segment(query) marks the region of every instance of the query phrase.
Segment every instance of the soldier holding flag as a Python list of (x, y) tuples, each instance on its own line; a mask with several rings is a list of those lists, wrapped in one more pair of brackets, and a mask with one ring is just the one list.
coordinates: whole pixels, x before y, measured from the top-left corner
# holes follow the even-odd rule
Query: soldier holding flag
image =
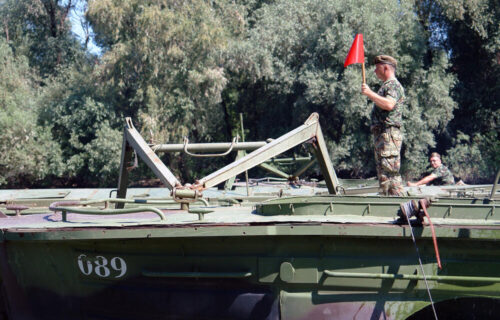
[(374, 104), (371, 115), (371, 131), (373, 135), (375, 158), (379, 183), (382, 192), (386, 195), (403, 195), (403, 183), (399, 172), (401, 159), (400, 153), (403, 139), (401, 131), (402, 121), (402, 110), (406, 98), (405, 96), (404, 89), (395, 76), (397, 61), (392, 57), (385, 55), (380, 55), (375, 58), (375, 74), (383, 83), (377, 93), (371, 90), (366, 83), (362, 84), (362, 93), (375, 103)]
[(400, 153), (403, 139), (401, 131), (402, 121), (402, 110), (406, 98), (403, 87), (395, 77), (397, 62), (393, 57), (385, 55), (376, 56), (374, 62), (376, 66), (375, 71), (376, 75), (383, 83), (377, 93), (371, 90), (366, 83), (365, 78), (364, 55), (363, 39), (362, 34), (358, 34), (355, 38), (344, 64), (344, 68), (353, 63), (362, 63), (362, 68), (363, 84), (360, 92), (374, 102), (371, 117), (371, 131), (373, 135), (375, 159), (378, 179), (379, 180), (380, 192), (386, 195), (403, 195), (403, 183), (399, 172), (401, 159)]

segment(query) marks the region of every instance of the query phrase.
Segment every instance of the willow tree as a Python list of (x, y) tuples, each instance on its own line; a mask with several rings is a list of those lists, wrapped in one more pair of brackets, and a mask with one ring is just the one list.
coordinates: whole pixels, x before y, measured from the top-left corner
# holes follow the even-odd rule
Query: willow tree
[(134, 116), (139, 115), (143, 130), (155, 132), (153, 138), (159, 142), (173, 141), (183, 136), (190, 134), (197, 138), (207, 138), (211, 128), (205, 123), (213, 123), (215, 127), (220, 124), (220, 94), (227, 82), (221, 62), (221, 52), (226, 44), (226, 34), (221, 22), (210, 4), (205, 1), (149, 1), (129, 0), (120, 2), (112, 1), (90, 1), (87, 16), (95, 30), (98, 44), (104, 48), (102, 59), (102, 78), (108, 81), (106, 88), (116, 95), (116, 102), (123, 104), (123, 113)]
[(122, 138), (122, 124), (117, 117), (113, 107), (99, 94), (99, 85), (94, 74), (93, 65), (75, 66), (67, 68), (57, 76), (46, 80), (44, 87), (40, 89), (38, 122), (51, 131), (51, 139), (60, 146), (63, 163), (61, 167), (60, 182), (65, 185), (94, 186), (104, 186), (108, 187), (116, 185), (117, 181)]
[[(225, 129), (224, 115), (221, 105), (221, 92), (225, 88), (227, 80), (222, 60), (222, 53), (226, 45), (229, 30), (225, 28), (226, 23), (221, 20), (220, 11), (210, 2), (198, 0), (180, 1), (145, 1), (141, 0), (107, 1), (90, 1), (87, 16), (96, 34), (96, 41), (104, 50), (101, 60), (101, 79), (110, 101), (119, 108), (119, 112), (123, 115), (133, 116), (136, 123), (149, 139), (158, 143), (173, 142), (177, 143), (186, 135), (193, 141), (217, 139)], [(173, 167), (179, 162), (172, 161)]]
[(447, 159), (455, 172), (471, 181), (491, 182), (500, 166), (500, 2), (492, 0), (466, 0), (457, 2), (449, 0), (438, 0), (435, 5), (435, 14), (428, 19), (439, 27), (446, 35), (439, 44), (449, 52), (452, 66), (449, 70), (457, 75), (458, 83), (453, 91), (453, 95), (461, 107), (456, 110), (454, 119), (450, 124), (450, 128), (448, 141), (452, 145)]
[(231, 78), (230, 89), (244, 88), (232, 103), (233, 107), (250, 115), (257, 134), (274, 136), (299, 124), (313, 111), (319, 112), (322, 125), (327, 137), (335, 166), (353, 176), (374, 175), (373, 155), (369, 130), (369, 119), (371, 104), (360, 94), (361, 72), (359, 68), (343, 69), (343, 63), (355, 34), (364, 33), (368, 84), (375, 89), (380, 85), (374, 74), (373, 57), (378, 54), (387, 54), (396, 57), (399, 62), (397, 75), (406, 90), (408, 101), (404, 114), (404, 171), (410, 176), (426, 167), (427, 150), (435, 146), (435, 131), (444, 129), (451, 119), (456, 104), (449, 95), (456, 78), (446, 72), (449, 63), (444, 50), (435, 52), (435, 59), (429, 64), (425, 58), (428, 48), (424, 32), (414, 13), (412, 3), (394, 0), (372, 1), (300, 0), (268, 1), (246, 17), (249, 27), (244, 37), (231, 42), (229, 68), (235, 76)]
[(0, 11), (2, 15), (2, 23), (3, 35), (15, 50), (16, 54), (28, 57), (29, 65), (40, 74), (42, 80), (47, 77), (58, 74), (62, 70), (76, 62), (84, 60), (85, 56), (80, 44), (72, 33), (69, 15), (74, 6), (85, 0), (5, 0), (0, 5)]
[(16, 57), (5, 40), (0, 36), (0, 96), (0, 155), (0, 186), (25, 187), (40, 184), (42, 180), (52, 175), (58, 176), (61, 169), (61, 151), (58, 144), (52, 141), (49, 129), (37, 125), (37, 114), (38, 88), (35, 75), (29, 67), (26, 57)]
[[(427, 151), (436, 146), (435, 133), (443, 130), (451, 119), (456, 105), (449, 95), (456, 79), (446, 72), (449, 63), (446, 51), (429, 47), (424, 30), (414, 13), (413, 3), (395, 0), (346, 2), (338, 0), (242, 1), (148, 1), (126, 0), (120, 1), (89, 1), (88, 18), (94, 29), (98, 43), (105, 51), (101, 59), (100, 78), (102, 93), (121, 114), (134, 116), (142, 129), (154, 142), (173, 142), (186, 135), (197, 141), (216, 139), (235, 129), (235, 115), (242, 111), (253, 138), (275, 137), (301, 124), (311, 112), (319, 111), (336, 167), (354, 176), (375, 174), (369, 128), (370, 105), (360, 93), (361, 74), (356, 68), (343, 69), (343, 62), (355, 34), (363, 32), (368, 63), (368, 84), (375, 88), (379, 85), (370, 62), (375, 55), (382, 53), (393, 55), (399, 60), (398, 76), (405, 87), (409, 99), (405, 114), (404, 168), (409, 175), (419, 172), (426, 166)], [(434, 60), (426, 59), (429, 50), (433, 50)]]

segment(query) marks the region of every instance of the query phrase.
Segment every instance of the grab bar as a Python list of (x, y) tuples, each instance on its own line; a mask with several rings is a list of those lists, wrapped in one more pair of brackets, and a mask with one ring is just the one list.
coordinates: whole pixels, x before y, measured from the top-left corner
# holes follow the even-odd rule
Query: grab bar
[(141, 275), (148, 277), (173, 278), (218, 278), (235, 279), (248, 278), (252, 276), (252, 272), (162, 272), (143, 270)]
[[(392, 279), (415, 280), (424, 280), (423, 275), (415, 274), (406, 274), (384, 273), (367, 273), (345, 272), (339, 272), (335, 271), (325, 270), (324, 273), (328, 276), (333, 277), (356, 278), (386, 279)], [(436, 281), (451, 281), (474, 282), (493, 282), (497, 283), (500, 282), (500, 277), (487, 277), (465, 276), (458, 276), (436, 275), (426, 275), (427, 280)]]

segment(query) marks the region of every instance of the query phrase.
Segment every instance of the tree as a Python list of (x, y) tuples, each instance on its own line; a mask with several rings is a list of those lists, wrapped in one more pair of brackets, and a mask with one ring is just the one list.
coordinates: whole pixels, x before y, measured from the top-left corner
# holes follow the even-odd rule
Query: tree
[(36, 77), (29, 68), (27, 60), (23, 57), (15, 57), (12, 51), (4, 39), (0, 37), (0, 97), (0, 149), (0, 186), (5, 185), (19, 187), (25, 187), (39, 184), (42, 180), (52, 175), (59, 175), (61, 166), (61, 152), (59, 146), (52, 141), (48, 128), (37, 125), (37, 94)]
[(46, 77), (57, 74), (59, 68), (67, 67), (76, 61), (80, 61), (86, 58), (81, 46), (72, 33), (68, 17), (70, 11), (79, 0), (6, 0), (0, 6), (2, 11), (4, 36), (14, 49), (16, 54), (28, 57), (30, 66), (38, 71), (41, 76), (42, 80)]
[[(400, 63), (396, 74), (406, 90), (408, 101), (404, 114), (403, 174), (413, 178), (427, 166), (427, 154), (432, 149), (441, 152), (451, 169), (473, 181), (490, 178), (494, 173), (487, 171), (499, 166), (500, 152), (499, 79), (500, 55), (499, 4), (492, 0), (430, 0), (396, 1), (284, 0), (269, 1), (253, 0), (182, 1), (160, 0), (88, 1), (87, 20), (103, 53), (98, 58), (88, 55), (72, 34), (68, 13), (80, 0), (0, 1), (2, 29), (1, 55), (5, 59), (0, 123), (6, 128), (0, 135), (7, 156), (0, 160), (0, 184), (21, 179), (52, 181), (56, 176), (83, 185), (114, 184), (118, 165), (122, 119), (130, 115), (147, 140), (156, 143), (179, 142), (185, 135), (193, 142), (228, 140), (240, 132), (239, 113), (244, 113), (247, 140), (276, 137), (300, 125), (313, 112), (318, 112), (334, 164), (342, 176), (365, 177), (375, 175), (369, 125), (370, 104), (360, 93), (361, 73), (358, 67), (343, 68), (343, 62), (355, 34), (364, 33), (368, 84), (375, 90), (380, 84), (373, 73), (372, 58), (381, 53), (395, 56)], [(200, 163), (191, 159), (170, 155), (163, 158), (182, 179), (191, 181), (226, 163), (228, 159)], [(458, 155), (464, 151), (476, 164)], [(26, 143), (18, 143), (16, 136), (25, 137)], [(42, 156), (44, 148), (54, 151)], [(33, 165), (38, 162), (39, 170), (35, 173)], [(22, 160), (28, 149), (34, 151)], [(21, 163), (22, 170), (11, 169)]]
[(248, 18), (250, 27), (245, 37), (238, 41), (234, 41), (229, 49), (232, 90), (237, 90), (239, 94), (232, 106), (244, 112), (255, 127), (254, 133), (260, 136), (276, 136), (302, 123), (311, 112), (319, 112), (335, 166), (353, 176), (374, 175), (373, 155), (369, 130), (369, 116), (371, 107), (360, 94), (361, 72), (355, 68), (343, 69), (343, 63), (355, 33), (363, 33), (368, 66), (367, 79), (370, 86), (377, 87), (378, 83), (373, 73), (372, 57), (383, 52), (399, 59), (398, 76), (406, 90), (408, 98), (408, 107), (405, 112), (405, 135), (404, 168), (410, 175), (423, 169), (426, 165), (426, 150), (435, 146), (434, 132), (444, 129), (452, 117), (452, 112), (456, 105), (449, 93), (455, 81), (454, 77), (445, 72), (448, 66), (447, 55), (442, 51), (436, 53), (436, 60), (426, 64), (425, 56), (429, 48), (421, 26), (416, 19), (410, 3), (388, 0), (377, 2), (314, 1), (297, 0), (292, 1), (276, 1), (264, 4)]
[[(154, 1), (131, 0), (122, 2), (110, 1), (90, 1), (87, 16), (96, 34), (96, 41), (105, 49), (101, 61), (102, 82), (106, 84), (109, 100), (119, 107), (119, 114), (133, 117), (137, 125), (148, 138), (158, 143), (177, 142), (187, 135), (193, 141), (209, 140), (216, 139), (226, 132), (221, 101), (221, 93), (227, 82), (221, 54), (227, 42), (227, 33), (216, 9), (208, 2), (199, 0), (181, 1)], [(182, 173), (185, 179), (192, 177), (187, 167)], [(172, 161), (171, 165), (175, 167), (177, 162)]]
[[(448, 163), (457, 174), (468, 178), (470, 182), (478, 181), (483, 182), (492, 180), (500, 166), (500, 114), (499, 110), (500, 98), (500, 7), (499, 1), (481, 0), (471, 0), (459, 1), (441, 0), (439, 1), (415, 1), (418, 10), (421, 23), (425, 27), (434, 47), (443, 49), (450, 55), (450, 67), (447, 72), (456, 74), (458, 81), (451, 94), (459, 104), (460, 108), (455, 110), (453, 119), (445, 132), (438, 137), (440, 149), (448, 151)], [(459, 161), (464, 158), (459, 154), (465, 150), (470, 154), (475, 154), (475, 161)], [(476, 168), (471, 168), (472, 162)]]
[(47, 81), (40, 98), (41, 110), (38, 121), (46, 128), (50, 129), (51, 137), (61, 148), (61, 156), (65, 165), (61, 165), (61, 179), (66, 186), (74, 183), (87, 186), (108, 186), (117, 184), (122, 138), (122, 131), (116, 129), (121, 123), (115, 114), (114, 108), (106, 103), (99, 94), (98, 84), (95, 80), (94, 70), (92, 65), (79, 68), (75, 67), (61, 70), (59, 76)]

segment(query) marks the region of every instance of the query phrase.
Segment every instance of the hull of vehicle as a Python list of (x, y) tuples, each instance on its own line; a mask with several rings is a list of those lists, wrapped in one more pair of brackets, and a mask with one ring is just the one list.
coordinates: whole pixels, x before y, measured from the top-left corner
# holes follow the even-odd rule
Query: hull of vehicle
[(440, 316), (455, 314), (460, 306), (485, 304), (484, 312), (498, 311), (500, 294), (500, 249), (498, 242), (500, 231), (497, 227), (437, 227), (443, 270), (438, 269), (429, 229), (415, 226), (414, 230), (428, 285), (424, 281), (408, 226), (369, 223), (343, 224), (293, 222), (167, 225), (147, 225), (124, 227), (86, 227), (39, 229), (10, 228), (3, 231), (1, 247), (2, 275), (6, 292), (9, 319), (139, 319), (405, 319), (414, 314), (429, 312), (428, 287)]

